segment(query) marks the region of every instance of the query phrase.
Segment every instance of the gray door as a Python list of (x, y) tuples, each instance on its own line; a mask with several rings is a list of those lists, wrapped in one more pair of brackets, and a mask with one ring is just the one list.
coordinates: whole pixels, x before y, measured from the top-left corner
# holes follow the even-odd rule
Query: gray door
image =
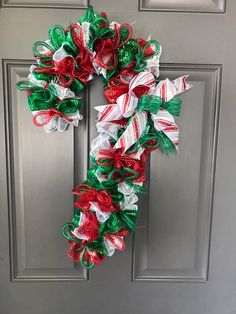
[(16, 82), (25, 78), (32, 60), (31, 46), (34, 41), (47, 39), (47, 31), (54, 23), (65, 26), (81, 17), (88, 4), (87, 0), (2, 0), (0, 11), (1, 60), (2, 58), (0, 113), (0, 178), (1, 190), (0, 233), (0, 314), (45, 314), (50, 313), (113, 314), (232, 314), (236, 312), (236, 216), (235, 202), (236, 174), (235, 160), (236, 112), (236, 52), (236, 0), (224, 0), (108, 0), (90, 1), (97, 11), (106, 11), (110, 20), (121, 22), (134, 22), (134, 36), (147, 38), (150, 34), (163, 45), (161, 77), (173, 78), (187, 73), (195, 87), (182, 96), (184, 102), (182, 114), (178, 121), (181, 133), (179, 155), (168, 158), (155, 151), (151, 157), (148, 174), (150, 178), (148, 185), (150, 192), (140, 202), (141, 211), (136, 234), (128, 239), (126, 252), (117, 253), (100, 266), (88, 272), (66, 258), (67, 245), (60, 235), (60, 227), (72, 218), (73, 204), (71, 189), (84, 179), (88, 162), (89, 143), (95, 136), (95, 105), (103, 104), (101, 79), (95, 79), (85, 94), (87, 107), (84, 111), (85, 118), (78, 128), (70, 129), (66, 133), (46, 135), (42, 129), (33, 127), (30, 113), (25, 106), (26, 96), (15, 89)]

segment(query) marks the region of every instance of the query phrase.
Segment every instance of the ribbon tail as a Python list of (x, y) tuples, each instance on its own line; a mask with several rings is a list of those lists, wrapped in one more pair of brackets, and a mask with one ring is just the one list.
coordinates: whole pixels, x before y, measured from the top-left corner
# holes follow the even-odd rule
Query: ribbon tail
[(183, 92), (186, 91), (192, 87), (192, 84), (187, 83), (186, 81), (188, 77), (188, 75), (177, 78), (177, 79), (170, 81), (168, 78), (159, 82), (154, 91), (153, 94), (157, 96), (162, 98), (163, 102), (167, 102), (171, 100), (174, 96)]
[(172, 81), (172, 84), (175, 86), (177, 94), (179, 94), (185, 91), (186, 91), (192, 87), (192, 84), (188, 83), (187, 84), (187, 79), (189, 75), (185, 75), (185, 76), (180, 77)]
[(114, 147), (114, 149), (122, 148), (123, 152), (123, 154), (140, 138), (142, 134), (145, 129), (147, 122), (147, 113), (142, 111), (138, 111), (134, 116), (130, 123), (124, 132), (118, 140)]
[(99, 116), (98, 121), (111, 121), (118, 120), (122, 118), (122, 113), (121, 113), (117, 104), (110, 104), (108, 105), (98, 106), (94, 108), (99, 112)]
[(174, 145), (176, 149), (178, 149), (179, 141), (179, 129), (175, 122), (174, 118), (173, 117), (168, 111), (164, 109), (160, 109), (158, 113), (154, 115), (153, 113), (151, 116), (154, 123), (154, 127), (155, 127), (157, 131), (162, 131), (171, 141)]

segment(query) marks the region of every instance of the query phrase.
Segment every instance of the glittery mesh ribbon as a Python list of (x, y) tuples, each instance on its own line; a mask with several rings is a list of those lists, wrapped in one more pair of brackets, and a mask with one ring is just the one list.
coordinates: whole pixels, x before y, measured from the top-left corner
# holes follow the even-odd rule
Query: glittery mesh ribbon
[(82, 107), (81, 92), (95, 74), (104, 76), (104, 95), (108, 104), (96, 106), (98, 113), (97, 130), (99, 135), (92, 141), (90, 154), (92, 166), (87, 173), (87, 179), (73, 190), (75, 210), (72, 220), (62, 227), (62, 235), (69, 243), (68, 257), (81, 263), (83, 267), (89, 269), (101, 263), (108, 256), (112, 256), (116, 250), (123, 251), (125, 247), (125, 237), (135, 230), (138, 213), (138, 193), (145, 193), (146, 165), (150, 153), (157, 148), (168, 154), (177, 151), (179, 143), (179, 129), (173, 116), (179, 116), (182, 102), (177, 95), (188, 90), (191, 86), (187, 81), (187, 76), (182, 76), (174, 80), (159, 80), (159, 61), (162, 50), (160, 44), (153, 39), (132, 38), (132, 28), (130, 24), (109, 23), (106, 14), (95, 12), (91, 5), (77, 23), (73, 23), (66, 28), (56, 25), (49, 29), (47, 40), (34, 42), (33, 51), (37, 63), (31, 66), (28, 81), (19, 81), (16, 88), (27, 93), (28, 107), (32, 112), (34, 126), (43, 127), (48, 134), (54, 131), (64, 132), (69, 125), (77, 126), (82, 117), (79, 111)]

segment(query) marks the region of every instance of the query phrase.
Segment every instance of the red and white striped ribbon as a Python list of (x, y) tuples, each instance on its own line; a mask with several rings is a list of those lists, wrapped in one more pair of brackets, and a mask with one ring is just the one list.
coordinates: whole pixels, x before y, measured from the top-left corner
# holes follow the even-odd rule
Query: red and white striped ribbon
[(153, 92), (153, 95), (155, 95), (161, 98), (162, 98), (163, 102), (167, 102), (169, 101), (175, 96), (187, 90), (192, 87), (192, 85), (186, 82), (188, 75), (177, 78), (177, 79), (171, 81), (168, 79), (167, 79), (160, 81), (156, 87)]
[(142, 111), (138, 111), (134, 116), (132, 120), (124, 132), (118, 140), (114, 147), (114, 149), (122, 148), (124, 153), (139, 139), (143, 132), (146, 126), (147, 122), (147, 113)]
[(145, 86), (150, 88), (149, 94), (154, 90), (155, 84), (156, 84), (154, 76), (150, 72), (145, 71), (138, 74), (130, 81), (129, 86), (129, 92), (118, 97), (116, 104), (111, 104), (100, 106), (94, 107), (99, 113), (99, 117), (98, 121), (111, 121), (118, 120), (124, 117), (126, 118), (132, 116), (137, 106), (138, 101), (138, 97), (134, 94), (133, 90), (139, 86)]
[[(189, 89), (192, 85), (186, 82), (188, 76), (183, 76), (171, 81), (168, 79), (160, 81), (155, 88), (155, 81), (154, 77), (151, 73), (144, 71), (135, 76), (129, 83), (129, 92), (118, 97), (116, 104), (112, 104), (95, 107), (100, 112), (99, 121), (111, 121), (118, 120), (124, 117), (127, 118), (133, 115), (137, 106), (139, 98), (135, 95), (134, 90), (137, 87), (142, 86), (146, 86), (150, 88), (147, 94), (152, 94), (162, 98), (164, 103), (170, 100), (176, 95)], [(122, 135), (118, 140), (114, 147), (115, 149), (122, 148), (124, 153), (140, 138), (146, 126), (147, 120), (147, 112), (137, 111), (132, 120)], [(167, 111), (161, 108), (156, 115), (151, 115), (155, 128), (159, 131), (163, 131), (166, 135), (173, 143), (178, 150), (179, 138), (179, 130), (172, 115)]]
[(138, 99), (137, 97), (127, 93), (120, 96), (117, 100), (117, 104), (121, 113), (123, 117), (127, 118), (131, 116), (136, 108), (138, 103)]
[(129, 92), (133, 92), (131, 91), (136, 87), (140, 85), (146, 86), (152, 88), (154, 88), (156, 84), (155, 78), (153, 74), (149, 72), (145, 71), (144, 71), (142, 72), (141, 72), (132, 79), (129, 84)]
[(107, 104), (109, 105), (96, 106), (95, 108), (99, 113), (99, 115), (98, 122), (103, 121), (108, 121), (106, 122), (118, 120), (122, 118), (122, 114), (117, 105), (118, 104)]
[(168, 111), (164, 109), (160, 109), (156, 115), (152, 114), (151, 116), (154, 123), (154, 127), (155, 127), (157, 131), (163, 131), (168, 138), (172, 141), (176, 148), (177, 149), (178, 149), (179, 141), (179, 129), (175, 122), (174, 118), (173, 117)]

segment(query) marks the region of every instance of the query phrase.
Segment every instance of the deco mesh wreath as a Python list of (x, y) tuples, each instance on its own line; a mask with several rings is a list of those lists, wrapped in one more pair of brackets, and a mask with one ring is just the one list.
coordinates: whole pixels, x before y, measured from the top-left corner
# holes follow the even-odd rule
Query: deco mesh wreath
[(72, 191), (76, 197), (74, 214), (72, 222), (65, 224), (62, 229), (62, 234), (68, 241), (69, 245), (68, 256), (76, 261), (80, 261), (83, 267), (90, 268), (101, 263), (106, 256), (112, 256), (116, 250), (125, 250), (124, 238), (135, 229), (138, 212), (138, 200), (137, 193), (144, 193), (145, 169), (148, 156), (154, 150), (158, 148), (167, 153), (177, 152), (179, 139), (179, 130), (173, 117), (180, 114), (181, 100), (174, 96), (192, 87), (186, 82), (187, 76), (183, 76), (171, 81), (167, 79), (158, 81), (159, 71), (159, 60), (161, 53), (161, 47), (157, 41), (149, 39), (140, 38), (136, 39), (132, 38), (132, 29), (130, 24), (109, 23), (105, 13), (98, 13), (90, 6), (83, 17), (76, 23), (72, 24), (65, 29), (58, 24), (49, 30), (49, 39), (45, 42), (37, 41), (33, 46), (33, 51), (37, 61), (37, 65), (32, 65), (30, 70), (29, 81), (22, 81), (17, 83), (17, 89), (27, 91), (29, 109), (32, 111), (34, 125), (43, 127), (47, 133), (57, 130), (62, 133), (70, 124), (77, 126), (79, 121), (82, 117), (79, 112), (82, 102), (79, 94), (95, 74), (101, 74), (104, 79), (104, 95), (108, 104), (95, 107), (98, 112), (97, 128), (99, 135), (92, 141), (90, 155), (94, 167), (88, 170), (87, 179)]

